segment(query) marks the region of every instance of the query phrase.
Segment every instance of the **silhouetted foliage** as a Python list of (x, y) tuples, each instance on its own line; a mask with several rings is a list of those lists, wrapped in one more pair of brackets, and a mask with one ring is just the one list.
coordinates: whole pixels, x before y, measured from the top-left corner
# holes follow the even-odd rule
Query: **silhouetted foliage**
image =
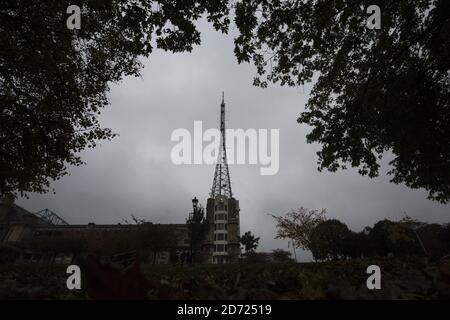
[(373, 227), (366, 227), (360, 232), (351, 231), (345, 224), (336, 219), (326, 220), (325, 211), (309, 210), (302, 207), (297, 210), (293, 210), (284, 216), (273, 216), (277, 222), (277, 238), (292, 239), (295, 245), (310, 251), (316, 260), (330, 260), (344, 258), (363, 258), (377, 256), (427, 255), (434, 257), (440, 257), (450, 252), (450, 224), (441, 225), (437, 224), (430, 224), (411, 219), (407, 216), (399, 221), (391, 221), (387, 219), (375, 223)]
[(190, 259), (191, 263), (194, 263), (195, 258), (198, 254), (208, 232), (208, 223), (204, 214), (204, 210), (201, 206), (197, 206), (199, 207), (194, 208), (194, 212), (191, 214), (189, 219), (186, 220), (189, 232), (190, 252), (191, 257)]
[(450, 252), (450, 223), (448, 223), (443, 226), (443, 229), (440, 237), (442, 244), (443, 242), (443, 247), (445, 251), (446, 252)]
[(331, 220), (327, 220), (317, 225), (313, 230), (310, 237), (311, 241), (310, 249), (315, 260), (321, 260), (336, 259), (344, 255), (344, 241), (348, 236), (350, 232), (347, 226), (338, 220), (333, 219)]
[(375, 256), (375, 247), (371, 237), (365, 232), (356, 232), (350, 231), (343, 240), (343, 247), (342, 251), (344, 256), (351, 258), (357, 258)]
[(268, 262), (268, 258), (266, 253), (261, 252), (257, 252), (251, 250), (247, 252), (246, 252), (245, 256), (246, 256), (245, 262), (249, 264), (263, 264)]
[(150, 288), (151, 282), (143, 274), (138, 263), (135, 263), (130, 267), (125, 270), (118, 270), (111, 265), (103, 263), (93, 256), (89, 255), (85, 259), (81, 259), (80, 266), (82, 268), (85, 280), (83, 287), (90, 299), (105, 300), (133, 299), (142, 300), (147, 298), (147, 293)]
[(310, 250), (311, 241), (310, 237), (312, 232), (317, 225), (326, 220), (326, 210), (322, 209), (321, 211), (315, 210), (311, 210), (301, 207), (285, 214), (285, 216), (272, 216), (277, 222), (276, 229), (277, 227), (277, 233), (276, 238), (292, 240), (294, 246), (300, 248)]
[[(116, 135), (109, 129), (100, 127), (97, 116), (108, 103), (106, 95), (109, 89), (109, 84), (120, 81), (124, 76), (138, 76), (141, 65), (138, 56), (148, 56), (155, 47), (172, 52), (192, 51), (193, 45), (200, 44), (200, 34), (194, 22), (204, 15), (217, 31), (227, 32), (229, 22), (227, 1), (161, 1), (141, 0), (133, 1), (77, 0), (70, 2), (55, 0), (0, 0), (0, 194), (48, 191), (50, 180), (60, 179), (66, 172), (66, 165), (78, 165), (83, 164), (78, 152), (86, 148), (95, 146), (98, 140), (111, 139)], [(69, 16), (65, 11), (70, 4), (82, 7), (81, 30), (67, 30), (66, 20)]]
[(281, 249), (274, 249), (271, 254), (272, 256), (273, 261), (277, 263), (285, 263), (294, 262), (294, 261), (291, 257), (291, 252)]
[(1, 244), (0, 245), (0, 265), (3, 264), (7, 264), (14, 263), (21, 253), (20, 249), (12, 245), (8, 245), (7, 243), (3, 243)]
[[(335, 171), (350, 165), (358, 168), (361, 174), (376, 177), (379, 172), (379, 159), (387, 150), (393, 154), (391, 175), (393, 182), (428, 190), (430, 199), (446, 202), (450, 199), (450, 106), (449, 65), (450, 57), (450, 2), (445, 0), (412, 1), (404, 0), (386, 2), (376, 1), (275, 1), (254, 0), (235, 2), (235, 21), (239, 33), (235, 40), (235, 52), (238, 62), (253, 61), (258, 69), (254, 84), (266, 87), (268, 81), (294, 86), (317, 80), (306, 106), (298, 121), (313, 128), (306, 141), (322, 143), (322, 149), (318, 152), (320, 169)], [(191, 51), (193, 46), (200, 43), (200, 34), (194, 23), (204, 14), (216, 30), (227, 32), (229, 25), (228, 1), (153, 1), (149, 0), (117, 1), (78, 0), (71, 3), (82, 7), (82, 25), (80, 30), (71, 31), (66, 28), (66, 2), (51, 0), (36, 1), (28, 0), (1, 0), (0, 5), (0, 159), (0, 193), (47, 192), (50, 180), (61, 178), (66, 172), (66, 166), (83, 164), (78, 152), (88, 147), (95, 147), (97, 140), (110, 139), (116, 135), (109, 129), (100, 127), (97, 116), (108, 103), (106, 96), (110, 83), (119, 82), (124, 76), (140, 74), (139, 56), (148, 56), (155, 47), (174, 52)], [(364, 10), (373, 3), (381, 7), (381, 30), (373, 30), (366, 27), (368, 15)]]
[(385, 219), (376, 223), (372, 228), (366, 227), (362, 232), (354, 232), (348, 229), (346, 225), (337, 220), (328, 220), (321, 223), (312, 231), (310, 238), (310, 249), (315, 259), (322, 260), (345, 258), (364, 258), (376, 256), (388, 256), (425, 255), (438, 258), (450, 253), (449, 238), (449, 230), (448, 225), (429, 224), (406, 218), (399, 221), (392, 221)]
[(155, 264), (156, 262), (157, 252), (164, 251), (169, 251), (176, 246), (178, 240), (176, 235), (173, 229), (170, 225), (166, 225), (147, 223), (145, 223), (141, 225), (140, 224), (136, 239), (137, 240), (136, 247), (141, 251), (145, 252), (148, 250), (152, 253), (153, 259), (152, 263)]
[(441, 240), (443, 240), (443, 234), (445, 230), (444, 226), (435, 223), (431, 224), (425, 224), (417, 229), (417, 233), (421, 240), (427, 252), (430, 256), (434, 256), (438, 257), (445, 252), (445, 242)]
[(258, 244), (260, 237), (256, 237), (250, 232), (252, 231), (246, 231), (243, 236), (238, 237), (239, 242), (244, 246), (246, 253), (253, 252), (258, 246)]
[[(254, 0), (237, 2), (235, 20), (240, 33), (235, 42), (235, 52), (239, 62), (253, 61), (257, 68), (258, 77), (254, 81), (255, 85), (266, 87), (268, 81), (284, 85), (295, 86), (317, 80), (310, 95), (305, 111), (298, 118), (298, 123), (310, 125), (313, 130), (306, 136), (309, 143), (319, 142), (323, 148), (318, 152), (319, 170), (326, 169), (333, 171), (349, 166), (357, 167), (360, 174), (375, 178), (379, 173), (379, 159), (389, 150), (393, 155), (391, 174), (393, 183), (403, 183), (412, 188), (424, 188), (429, 191), (429, 198), (445, 203), (450, 200), (450, 35), (450, 2), (446, 0), (411, 1), (407, 0), (389, 1), (297, 1), (293, 0), (281, 1)], [(381, 30), (370, 29), (365, 26), (369, 16), (366, 12), (367, 7), (374, 4), (379, 5), (381, 12)]]
[(369, 235), (373, 242), (375, 247), (375, 254), (383, 256), (390, 254), (399, 255), (415, 254), (420, 253), (421, 249), (417, 239), (410, 225), (401, 221), (399, 222), (394, 222), (386, 219), (376, 223), (370, 230)]

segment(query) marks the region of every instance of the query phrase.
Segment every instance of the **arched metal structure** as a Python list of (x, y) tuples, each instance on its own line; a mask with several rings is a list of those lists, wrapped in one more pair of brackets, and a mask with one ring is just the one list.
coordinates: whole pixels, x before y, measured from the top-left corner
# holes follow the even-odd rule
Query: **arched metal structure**
[(68, 224), (65, 220), (60, 217), (55, 213), (49, 209), (44, 209), (35, 213), (34, 214), (41, 219), (50, 224), (55, 225), (68, 225)]

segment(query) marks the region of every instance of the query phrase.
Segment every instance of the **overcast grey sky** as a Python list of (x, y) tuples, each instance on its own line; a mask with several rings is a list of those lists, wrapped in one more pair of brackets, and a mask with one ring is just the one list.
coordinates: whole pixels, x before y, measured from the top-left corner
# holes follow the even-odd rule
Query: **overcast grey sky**
[[(175, 143), (170, 140), (172, 130), (179, 128), (193, 129), (193, 120), (202, 120), (204, 129), (218, 127), (221, 92), (225, 91), (228, 128), (280, 129), (280, 166), (278, 174), (271, 176), (260, 176), (258, 165), (230, 165), (233, 194), (241, 203), (241, 233), (249, 230), (261, 237), (259, 250), (266, 251), (276, 248), (287, 248), (287, 240), (273, 240), (276, 232), (274, 221), (268, 214), (283, 214), (290, 210), (301, 206), (318, 209), (326, 208), (330, 217), (340, 219), (355, 231), (384, 218), (401, 219), (404, 211), (414, 218), (432, 222), (449, 222), (450, 207), (427, 200), (424, 190), (412, 190), (401, 185), (390, 184), (385, 174), (388, 168), (384, 167), (379, 178), (372, 179), (358, 175), (354, 169), (336, 173), (318, 172), (316, 152), (320, 146), (306, 144), (305, 136), (310, 128), (296, 124), (296, 119), (304, 108), (310, 87), (288, 88), (271, 85), (266, 89), (252, 87), (254, 69), (250, 64), (238, 65), (234, 56), (232, 36), (216, 32), (202, 22), (200, 26), (202, 33), (202, 44), (189, 53), (175, 54), (157, 51), (143, 62), (142, 78), (127, 78), (112, 87), (109, 96), (111, 106), (105, 109), (101, 117), (102, 124), (120, 135), (110, 142), (102, 142), (96, 149), (84, 151), (82, 155), (87, 165), (70, 169), (70, 175), (53, 184), (57, 194), (30, 195), (30, 199), (19, 199), (18, 204), (31, 211), (50, 208), (70, 223), (117, 223), (134, 215), (156, 223), (184, 223), (191, 206), (191, 198), (196, 195), (204, 205), (213, 181), (214, 165), (173, 165), (169, 155)], [(300, 260), (309, 260), (311, 255), (302, 252)]]

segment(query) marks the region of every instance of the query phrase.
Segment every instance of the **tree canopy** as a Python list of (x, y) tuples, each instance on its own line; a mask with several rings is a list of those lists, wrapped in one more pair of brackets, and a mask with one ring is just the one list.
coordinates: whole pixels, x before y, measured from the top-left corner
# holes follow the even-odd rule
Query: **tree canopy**
[(204, 241), (207, 236), (209, 228), (208, 222), (204, 214), (204, 208), (200, 205), (196, 205), (186, 221), (188, 228), (189, 239), (190, 253), (190, 263), (192, 264), (196, 260), (196, 256), (200, 255), (201, 251), (202, 245)]
[[(67, 173), (66, 166), (83, 164), (78, 152), (86, 148), (95, 147), (97, 141), (115, 137), (112, 130), (100, 126), (97, 116), (108, 103), (107, 94), (110, 82), (116, 82), (129, 75), (138, 76), (141, 65), (137, 57), (147, 56), (156, 48), (174, 52), (191, 51), (194, 45), (200, 43), (200, 34), (195, 25), (195, 21), (204, 15), (216, 30), (226, 32), (229, 24), (227, 1), (161, 1), (139, 0), (128, 1), (104, 0), (78, 0), (69, 2), (53, 0), (0, 0), (0, 194), (34, 192), (48, 192), (50, 180), (58, 179)], [(68, 30), (66, 21), (69, 16), (66, 12), (68, 5), (78, 5), (81, 9), (81, 29)]]
[(294, 246), (306, 250), (310, 250), (311, 246), (311, 235), (313, 231), (318, 225), (326, 220), (326, 210), (322, 209), (321, 211), (308, 209), (301, 206), (300, 208), (290, 211), (283, 216), (279, 216), (271, 215), (277, 222), (276, 229), (277, 227), (276, 239), (286, 239), (292, 241)]
[(338, 220), (332, 219), (319, 223), (313, 230), (311, 234), (311, 242), (310, 249), (313, 255), (314, 259), (321, 260), (336, 259), (344, 255), (343, 249), (344, 247), (344, 241), (349, 235), (350, 231), (346, 225)]
[(273, 258), (273, 261), (279, 263), (288, 263), (296, 261), (291, 257), (291, 252), (281, 249), (274, 249), (271, 254)]
[(250, 232), (252, 231), (246, 231), (242, 236), (238, 237), (239, 242), (244, 246), (246, 253), (252, 252), (258, 247), (258, 243), (260, 239), (260, 237), (256, 237)]
[[(350, 166), (358, 168), (360, 174), (375, 178), (379, 173), (380, 159), (388, 153), (392, 155), (390, 174), (394, 183), (403, 183), (412, 188), (425, 188), (429, 193), (429, 198), (445, 203), (450, 200), (450, 2), (445, 0), (375, 0), (348, 1), (306, 0), (257, 0), (228, 2), (224, 0), (155, 1), (147, 0), (119, 1), (76, 0), (69, 3), (82, 8), (81, 30), (67, 30), (66, 23), (68, 2), (53, 0), (0, 0), (0, 179), (0, 193), (46, 192), (52, 179), (57, 179), (67, 173), (66, 165), (81, 165), (80, 150), (94, 146), (98, 140), (113, 138), (115, 134), (98, 123), (97, 116), (108, 103), (106, 94), (111, 82), (117, 82), (125, 76), (139, 74), (139, 56), (147, 57), (155, 47), (172, 52), (190, 51), (201, 40), (195, 22), (204, 16), (217, 31), (228, 32), (231, 6), (238, 33), (235, 39), (235, 52), (238, 62), (252, 62), (258, 67), (254, 85), (265, 87), (271, 82), (292, 86), (314, 83), (305, 111), (300, 114), (298, 122), (313, 128), (307, 136), (308, 143), (318, 143), (322, 146), (318, 154), (318, 168), (333, 171)], [(369, 14), (365, 13), (369, 5), (378, 5), (381, 11), (381, 29), (369, 29), (366, 25)]]
[[(318, 154), (319, 170), (326, 169), (333, 171), (350, 166), (358, 168), (360, 174), (375, 178), (379, 173), (379, 159), (389, 151), (392, 155), (390, 174), (394, 183), (403, 183), (412, 188), (423, 188), (429, 191), (429, 198), (446, 203), (450, 198), (450, 2), (445, 0), (392, 1), (386, 0), (364, 1), (291, 0), (283, 1), (252, 0), (237, 3), (235, 20), (240, 33), (235, 42), (235, 52), (239, 62), (254, 61), (259, 75), (254, 80), (255, 85), (266, 87), (269, 82), (292, 86), (315, 82), (304, 112), (299, 115), (298, 122), (312, 127), (312, 131), (307, 135), (307, 141), (320, 143), (322, 147)], [(365, 26), (370, 15), (365, 12), (370, 5), (378, 5), (381, 11), (381, 29), (370, 29)]]

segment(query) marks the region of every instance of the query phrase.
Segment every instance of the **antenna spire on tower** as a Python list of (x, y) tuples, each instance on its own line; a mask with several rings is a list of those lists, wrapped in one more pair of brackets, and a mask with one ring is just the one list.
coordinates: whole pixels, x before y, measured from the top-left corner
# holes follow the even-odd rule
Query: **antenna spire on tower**
[(232, 195), (230, 177), (229, 170), (227, 162), (226, 150), (225, 129), (225, 111), (224, 92), (222, 92), (222, 102), (220, 108), (221, 112), (220, 127), (220, 143), (217, 163), (216, 165), (214, 177), (213, 184), (210, 195), (213, 199), (214, 198), (220, 195), (223, 195), (231, 199)]

